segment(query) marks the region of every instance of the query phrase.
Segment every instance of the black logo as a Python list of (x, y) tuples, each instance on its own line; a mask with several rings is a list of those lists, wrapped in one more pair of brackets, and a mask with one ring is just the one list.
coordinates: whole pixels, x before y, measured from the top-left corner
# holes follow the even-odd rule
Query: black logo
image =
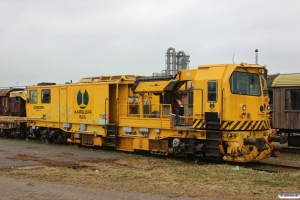
[(81, 90), (79, 90), (77, 96), (77, 102), (78, 106), (82, 109), (86, 108), (86, 107), (88, 104), (89, 100), (89, 96), (87, 91), (85, 89), (83, 93), (82, 94)]

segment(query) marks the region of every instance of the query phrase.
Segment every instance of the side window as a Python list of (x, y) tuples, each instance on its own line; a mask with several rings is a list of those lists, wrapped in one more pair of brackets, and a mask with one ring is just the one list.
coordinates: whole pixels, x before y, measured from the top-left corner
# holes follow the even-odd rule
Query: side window
[(300, 90), (298, 89), (287, 89), (285, 92), (285, 109), (288, 110), (300, 110)]
[(37, 103), (38, 97), (37, 98), (38, 94), (37, 90), (30, 90), (29, 93), (29, 103)]
[(208, 102), (216, 102), (217, 100), (217, 81), (208, 81)]
[(49, 89), (45, 89), (41, 91), (41, 102), (44, 103), (50, 103), (51, 101), (50, 102), (51, 98), (51, 90)]
[(268, 96), (267, 82), (266, 81), (264, 77), (265, 76), (261, 76), (262, 80), (263, 92), (264, 96)]

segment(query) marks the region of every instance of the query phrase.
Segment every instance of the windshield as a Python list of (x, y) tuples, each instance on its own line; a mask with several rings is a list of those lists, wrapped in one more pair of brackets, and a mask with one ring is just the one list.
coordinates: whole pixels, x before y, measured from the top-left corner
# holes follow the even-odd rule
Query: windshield
[(259, 76), (256, 74), (249, 73), (245, 72), (233, 72), (232, 76), (231, 74), (230, 82), (231, 92), (234, 94), (248, 95), (259, 96), (261, 95), (260, 85)]

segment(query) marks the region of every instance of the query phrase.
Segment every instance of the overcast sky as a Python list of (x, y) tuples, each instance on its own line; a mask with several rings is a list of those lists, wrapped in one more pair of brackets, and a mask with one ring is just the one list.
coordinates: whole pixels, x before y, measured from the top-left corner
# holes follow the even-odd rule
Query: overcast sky
[(293, 73), (300, 72), (298, 64), (300, 55), (300, 0), (184, 0), (96, 0), (51, 0), (47, 1), (35, 0), (0, 0), (0, 86), (23, 86), (36, 84), (40, 82), (49, 82), (64, 83), (71, 80), (76, 83), (81, 77), (120, 74), (129, 74), (150, 75), (154, 72), (161, 72), (165, 67), (165, 53), (169, 47), (174, 47), (178, 51), (182, 50), (190, 55), (190, 68), (196, 68), (199, 64), (222, 63), (232, 63), (233, 57), (235, 62), (255, 63), (255, 49), (258, 49), (258, 62), (262, 65), (266, 64), (270, 74), (278, 73)]

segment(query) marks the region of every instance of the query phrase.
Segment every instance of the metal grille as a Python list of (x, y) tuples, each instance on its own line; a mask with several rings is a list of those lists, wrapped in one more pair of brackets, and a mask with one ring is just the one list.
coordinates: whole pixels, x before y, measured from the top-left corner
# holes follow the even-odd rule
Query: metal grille
[(150, 149), (153, 150), (166, 151), (167, 149), (167, 141), (165, 140), (150, 140)]
[(82, 143), (84, 144), (88, 144), (92, 145), (93, 143), (93, 135), (89, 135), (83, 134), (82, 137)]

